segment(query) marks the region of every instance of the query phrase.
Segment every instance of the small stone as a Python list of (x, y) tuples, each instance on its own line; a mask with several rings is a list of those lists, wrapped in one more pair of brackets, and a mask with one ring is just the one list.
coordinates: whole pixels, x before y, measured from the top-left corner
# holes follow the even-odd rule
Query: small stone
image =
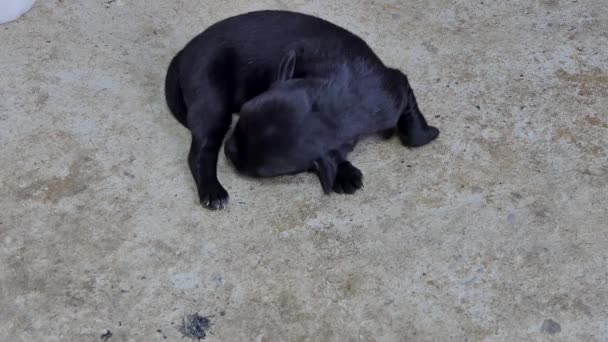
[(560, 332), (561, 332), (561, 325), (555, 321), (551, 319), (547, 319), (542, 323), (541, 330), (541, 331), (550, 335), (554, 335)]

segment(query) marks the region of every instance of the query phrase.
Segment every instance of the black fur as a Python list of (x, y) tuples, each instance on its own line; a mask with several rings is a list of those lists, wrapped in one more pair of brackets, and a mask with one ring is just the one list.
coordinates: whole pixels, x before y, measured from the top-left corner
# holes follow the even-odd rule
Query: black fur
[(187, 44), (170, 63), (165, 86), (168, 105), (176, 118), (192, 132), (192, 142), (188, 161), (197, 186), (200, 200), (207, 208), (220, 209), (227, 204), (228, 194), (217, 179), (216, 169), (219, 150), (231, 123), (232, 113), (240, 112), (240, 118), (225, 146), (226, 154), (240, 172), (260, 178), (311, 170), (317, 172), (324, 192), (352, 193), (362, 187), (362, 173), (345, 158), (360, 138), (379, 132), (388, 138), (396, 130), (404, 145), (413, 147), (425, 145), (437, 137), (440, 130), (428, 125), (419, 109), (413, 92), (406, 76), (398, 70), (386, 67), (363, 40), (342, 28), (316, 17), (285, 11), (257, 11), (229, 18), (214, 24)]

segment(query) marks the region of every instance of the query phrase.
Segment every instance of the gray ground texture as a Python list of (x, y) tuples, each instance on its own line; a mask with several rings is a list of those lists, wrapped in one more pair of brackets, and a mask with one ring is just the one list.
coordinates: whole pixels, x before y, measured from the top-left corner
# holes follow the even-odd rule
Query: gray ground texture
[[(41, 0), (20, 20), (0, 27), (0, 341), (180, 341), (203, 338), (208, 341), (606, 341), (608, 332), (608, 8), (604, 0), (491, 1), (275, 1)], [(265, 8), (289, 9), (322, 16), (363, 36), (387, 64), (403, 69), (410, 78), (424, 113), (442, 132), (438, 141), (419, 149), (404, 149), (396, 139), (386, 142), (374, 137), (361, 143), (350, 158), (365, 174), (365, 189), (353, 196), (323, 196), (318, 180), (310, 174), (255, 181), (237, 175), (222, 155), (218, 169), (231, 198), (228, 210), (213, 213), (200, 207), (186, 161), (190, 135), (172, 118), (164, 103), (163, 80), (169, 60), (186, 42), (213, 22), (234, 14)]]

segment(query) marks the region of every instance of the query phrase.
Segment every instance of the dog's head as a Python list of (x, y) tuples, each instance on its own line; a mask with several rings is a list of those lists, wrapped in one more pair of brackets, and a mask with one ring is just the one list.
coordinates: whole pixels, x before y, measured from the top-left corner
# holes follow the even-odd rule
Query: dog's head
[(315, 98), (322, 81), (311, 79), (293, 79), (296, 59), (295, 53), (290, 52), (281, 61), (277, 80), (272, 85), (269, 90), (250, 100), (242, 106), (239, 120), (225, 145), (225, 153), (239, 171), (250, 176), (261, 177), (268, 177), (307, 171), (313, 167), (316, 159), (327, 149), (323, 146), (330, 132), (328, 123), (323, 121), (316, 111)]

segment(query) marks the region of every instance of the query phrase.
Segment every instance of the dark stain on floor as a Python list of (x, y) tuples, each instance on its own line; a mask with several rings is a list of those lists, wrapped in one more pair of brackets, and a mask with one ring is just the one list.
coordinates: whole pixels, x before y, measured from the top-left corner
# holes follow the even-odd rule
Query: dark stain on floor
[(211, 325), (210, 317), (206, 316), (202, 316), (196, 313), (186, 317), (182, 319), (182, 324), (178, 328), (179, 332), (185, 337), (198, 340), (206, 338), (208, 332)]
[(100, 337), (102, 341), (108, 341), (113, 335), (113, 334), (110, 330), (106, 330)]

